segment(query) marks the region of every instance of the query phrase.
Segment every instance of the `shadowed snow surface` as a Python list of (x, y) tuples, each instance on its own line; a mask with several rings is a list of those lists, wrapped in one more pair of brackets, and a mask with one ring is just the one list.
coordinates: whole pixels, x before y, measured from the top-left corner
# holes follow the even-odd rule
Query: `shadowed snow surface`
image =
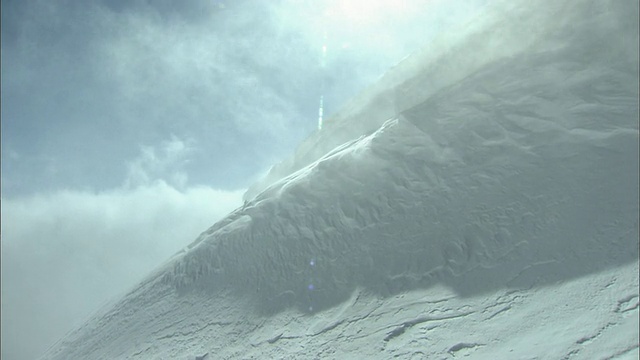
[(638, 358), (638, 2), (610, 0), (535, 1), (494, 1), (474, 20), (402, 62), (308, 138), (291, 158), (277, 165), (246, 193), (247, 204), (208, 230), (119, 301), (108, 306), (52, 348), (43, 359), (193, 359), (204, 354), (217, 359), (409, 358), (422, 359), (457, 357), (527, 359)]

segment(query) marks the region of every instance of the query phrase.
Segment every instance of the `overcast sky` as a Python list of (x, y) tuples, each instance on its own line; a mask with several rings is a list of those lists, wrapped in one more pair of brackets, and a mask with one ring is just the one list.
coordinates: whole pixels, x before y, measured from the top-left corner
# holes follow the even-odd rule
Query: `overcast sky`
[[(319, 97), (324, 94), (325, 115), (337, 111), (344, 102), (373, 82), (398, 61), (429, 42), (432, 37), (464, 19), (482, 0), (237, 0), (233, 1), (209, 0), (97, 0), (75, 1), (53, 0), (2, 0), (1, 39), (2, 83), (1, 87), (2, 281), (2, 358), (7, 360), (33, 358), (107, 300), (125, 291), (210, 225), (241, 204), (242, 192), (274, 164), (293, 152), (297, 144), (317, 128)], [(326, 45), (326, 66), (322, 66), (322, 45)]]

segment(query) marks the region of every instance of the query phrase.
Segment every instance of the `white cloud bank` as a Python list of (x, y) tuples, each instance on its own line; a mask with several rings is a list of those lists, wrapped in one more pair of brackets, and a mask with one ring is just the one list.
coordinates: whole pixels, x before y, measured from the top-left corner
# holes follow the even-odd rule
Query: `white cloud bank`
[(228, 192), (202, 187), (179, 190), (162, 180), (155, 180), (150, 184), (133, 188), (123, 188), (100, 193), (77, 191), (66, 191), (15, 199), (2, 199), (2, 359), (32, 359), (40, 355), (46, 347), (82, 321), (102, 304), (125, 291), (178, 250), (192, 241), (202, 231), (241, 204), (242, 191)]

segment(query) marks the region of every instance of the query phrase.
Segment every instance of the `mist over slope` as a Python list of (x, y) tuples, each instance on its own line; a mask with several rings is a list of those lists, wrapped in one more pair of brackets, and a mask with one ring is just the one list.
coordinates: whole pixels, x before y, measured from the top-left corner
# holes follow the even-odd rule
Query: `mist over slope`
[[(175, 256), (123, 299), (103, 311), (59, 343), (43, 358), (52, 359), (149, 358), (191, 358), (208, 352), (216, 358), (329, 358), (450, 357), (464, 353), (482, 356), (548, 357), (633, 356), (638, 349), (638, 56), (638, 2), (567, 0), (563, 1), (493, 1), (477, 19), (402, 62), (303, 143), (291, 158), (275, 166), (267, 177), (249, 190), (246, 205), (205, 231), (194, 243)], [(469, 339), (452, 343), (451, 334)]]

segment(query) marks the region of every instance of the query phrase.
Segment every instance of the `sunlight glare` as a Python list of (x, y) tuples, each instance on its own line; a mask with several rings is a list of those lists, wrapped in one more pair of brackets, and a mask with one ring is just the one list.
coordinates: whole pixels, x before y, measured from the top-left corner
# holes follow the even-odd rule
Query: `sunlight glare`
[(336, 22), (350, 25), (352, 27), (357, 27), (366, 28), (379, 25), (386, 18), (398, 18), (408, 14), (410, 10), (410, 6), (409, 0), (333, 0), (328, 2), (324, 15), (331, 22)]

